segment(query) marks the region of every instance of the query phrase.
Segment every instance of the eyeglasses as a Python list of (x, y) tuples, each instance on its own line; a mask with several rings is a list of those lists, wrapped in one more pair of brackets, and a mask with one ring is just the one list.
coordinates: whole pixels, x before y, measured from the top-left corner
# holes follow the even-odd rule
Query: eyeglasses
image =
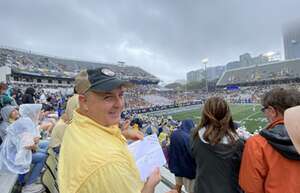
[(268, 105), (267, 107), (263, 107), (261, 108), (261, 112), (265, 112), (266, 109), (268, 109)]

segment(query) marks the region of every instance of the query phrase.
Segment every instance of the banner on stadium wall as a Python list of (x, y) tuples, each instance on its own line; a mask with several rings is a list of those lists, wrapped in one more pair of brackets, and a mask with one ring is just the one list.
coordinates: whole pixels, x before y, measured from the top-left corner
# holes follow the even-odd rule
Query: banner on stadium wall
[(240, 87), (235, 85), (229, 85), (231, 86), (227, 86), (226, 89), (227, 90), (240, 90)]

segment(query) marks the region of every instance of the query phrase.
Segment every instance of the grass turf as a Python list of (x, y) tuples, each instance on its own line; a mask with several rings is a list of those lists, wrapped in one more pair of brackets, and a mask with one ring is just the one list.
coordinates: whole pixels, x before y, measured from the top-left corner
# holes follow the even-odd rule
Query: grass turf
[[(260, 110), (261, 106), (260, 105), (252, 104), (233, 104), (231, 105), (230, 106), (231, 112), (233, 116), (234, 121), (235, 121), (241, 124), (241, 126), (244, 126), (248, 131), (252, 133), (256, 131), (255, 130), (263, 128), (267, 125), (267, 121), (263, 114)], [(194, 121), (197, 125), (199, 121), (201, 116), (201, 109), (197, 109), (199, 110), (191, 110), (183, 112), (172, 114), (173, 119), (179, 120), (190, 119), (194, 120)]]

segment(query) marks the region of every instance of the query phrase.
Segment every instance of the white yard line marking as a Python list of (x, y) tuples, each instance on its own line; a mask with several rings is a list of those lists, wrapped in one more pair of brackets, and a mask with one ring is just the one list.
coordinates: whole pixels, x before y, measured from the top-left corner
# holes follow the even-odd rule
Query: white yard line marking
[(239, 121), (243, 121), (246, 120), (251, 117), (255, 115), (261, 113), (259, 111), (257, 112), (255, 112), (251, 114), (245, 118)]

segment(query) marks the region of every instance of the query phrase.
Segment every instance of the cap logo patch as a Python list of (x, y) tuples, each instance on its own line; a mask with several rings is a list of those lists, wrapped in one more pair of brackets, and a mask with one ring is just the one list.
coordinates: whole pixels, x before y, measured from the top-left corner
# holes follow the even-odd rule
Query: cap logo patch
[(102, 70), (101, 68), (101, 73), (107, 76), (112, 77), (116, 75), (115, 72), (111, 71), (110, 69), (104, 68)]

